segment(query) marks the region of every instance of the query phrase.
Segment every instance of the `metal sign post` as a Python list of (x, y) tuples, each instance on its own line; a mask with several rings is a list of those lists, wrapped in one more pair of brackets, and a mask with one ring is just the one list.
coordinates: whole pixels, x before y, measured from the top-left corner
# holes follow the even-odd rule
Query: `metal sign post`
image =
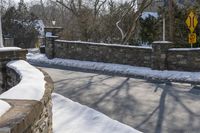
[(166, 27), (165, 29), (166, 25), (165, 16), (163, 16), (163, 41), (167, 40), (165, 38), (166, 31)]
[(198, 23), (198, 18), (194, 12), (192, 11), (191, 11), (188, 16), (186, 20), (186, 23), (190, 31), (189, 36), (187, 37), (189, 37), (188, 41), (191, 46), (192, 49), (193, 45), (194, 44), (197, 42), (197, 37), (195, 32), (194, 34), (194, 32)]

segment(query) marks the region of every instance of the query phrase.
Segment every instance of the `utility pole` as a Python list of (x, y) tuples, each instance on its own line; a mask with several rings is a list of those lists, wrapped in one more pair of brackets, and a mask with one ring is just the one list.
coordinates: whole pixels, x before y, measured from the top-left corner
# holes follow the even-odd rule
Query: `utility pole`
[(2, 27), (2, 20), (1, 22), (3, 8), (3, 0), (1, 0), (1, 4), (0, 17), (0, 48), (5, 46), (3, 44), (3, 40)]
[(166, 11), (167, 1), (165, 0), (163, 2), (163, 15), (162, 13), (163, 17), (162, 15), (163, 19), (163, 41), (166, 41)]

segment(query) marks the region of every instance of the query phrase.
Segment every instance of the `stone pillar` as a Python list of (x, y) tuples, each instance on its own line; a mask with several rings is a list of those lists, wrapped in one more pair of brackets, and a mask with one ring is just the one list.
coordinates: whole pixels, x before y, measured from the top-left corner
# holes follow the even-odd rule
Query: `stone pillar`
[(54, 58), (54, 50), (55, 40), (58, 39), (58, 36), (50, 36), (46, 37), (46, 41), (45, 39), (46, 43), (45, 50), (46, 56), (50, 59)]
[(151, 68), (157, 70), (167, 70), (167, 55), (168, 49), (172, 47), (173, 46), (172, 44), (174, 43), (167, 41), (155, 41), (154, 43), (153, 41), (152, 48), (152, 59)]

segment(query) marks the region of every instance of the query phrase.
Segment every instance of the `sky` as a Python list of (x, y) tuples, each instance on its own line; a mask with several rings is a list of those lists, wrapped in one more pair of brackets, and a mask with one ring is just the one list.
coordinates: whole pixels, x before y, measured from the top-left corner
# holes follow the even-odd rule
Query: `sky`
[[(28, 2), (32, 0), (24, 0), (24, 2)], [(13, 0), (16, 2), (20, 2), (20, 0)]]
[[(19, 0), (13, 0), (17, 3), (21, 1)], [(24, 2), (28, 2), (32, 0), (24, 0)]]

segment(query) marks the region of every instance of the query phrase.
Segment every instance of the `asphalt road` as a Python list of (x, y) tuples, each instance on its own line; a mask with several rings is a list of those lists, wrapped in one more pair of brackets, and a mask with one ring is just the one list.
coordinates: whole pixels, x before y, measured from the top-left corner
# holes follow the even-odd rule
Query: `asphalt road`
[(86, 105), (107, 115), (112, 118), (128, 125), (138, 130), (142, 131), (146, 133), (200, 133), (200, 87), (196, 86), (191, 86), (190, 84), (172, 83), (165, 83), (157, 81), (148, 81), (148, 80), (117, 76), (94, 73), (75, 71), (60, 69), (50, 68), (46, 68), (42, 67), (42, 69), (49, 73), (52, 78), (54, 82), (55, 88), (55, 92), (60, 94), (82, 104)]

